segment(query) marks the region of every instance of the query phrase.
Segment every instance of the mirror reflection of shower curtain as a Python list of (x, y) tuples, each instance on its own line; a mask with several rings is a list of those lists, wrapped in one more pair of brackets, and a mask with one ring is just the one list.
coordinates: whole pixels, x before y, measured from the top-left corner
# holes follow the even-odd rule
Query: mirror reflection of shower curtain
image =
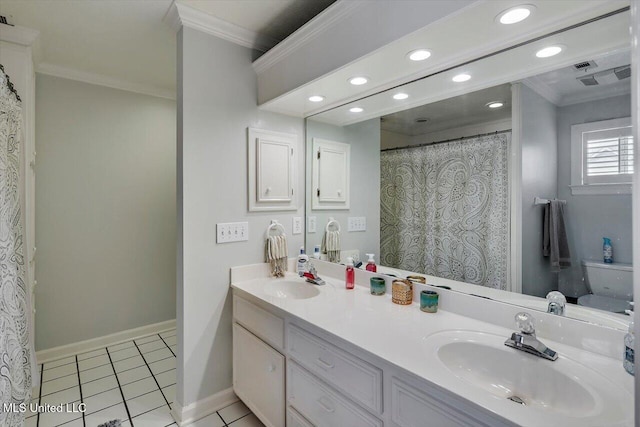
[[(24, 236), (22, 223), (20, 167), (21, 163), (22, 113), (20, 100), (14, 92), (4, 69), (0, 65), (0, 404), (14, 404), (29, 403), (31, 398), (32, 374), (32, 342), (30, 342), (30, 297), (26, 279), (24, 252)], [(22, 426), (24, 414), (17, 410), (7, 412), (3, 406), (0, 410), (0, 426)]]
[(505, 132), (432, 145), (381, 152), (381, 265), (402, 269), (498, 289), (507, 289), (509, 250), (509, 208), (508, 155), (511, 132)]

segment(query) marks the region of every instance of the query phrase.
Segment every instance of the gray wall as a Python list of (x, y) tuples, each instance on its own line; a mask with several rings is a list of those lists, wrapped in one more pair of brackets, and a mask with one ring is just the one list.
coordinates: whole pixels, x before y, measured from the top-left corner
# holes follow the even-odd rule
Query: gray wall
[(176, 238), (175, 165), (175, 102), (168, 100), (37, 74), (36, 135), (37, 151), (36, 174), (36, 238), (37, 252), (36, 275), (36, 349), (45, 349), (175, 318), (175, 242)]
[[(264, 262), (264, 233), (272, 218), (279, 219), (289, 232), (289, 254), (294, 255), (303, 242), (303, 234), (292, 236), (291, 232), (292, 216), (303, 216), (302, 200), (297, 212), (249, 213), (247, 209), (247, 128), (252, 127), (296, 134), (299, 139), (300, 154), (304, 152), (303, 120), (258, 110), (256, 99), (257, 86), (255, 73), (251, 65), (252, 51), (248, 49), (189, 28), (183, 28), (178, 34), (178, 306), (178, 389), (175, 398), (183, 407), (232, 386), (231, 294), (229, 286), (230, 266)], [(249, 221), (250, 241), (224, 244), (215, 244), (215, 223)], [(304, 159), (301, 154), (298, 169), (303, 171)], [(305, 186), (299, 182), (298, 195)]]
[(569, 223), (569, 235), (573, 266), (567, 271), (561, 272), (559, 285), (562, 292), (572, 296), (578, 296), (588, 293), (582, 281), (583, 274), (580, 265), (582, 259), (602, 260), (602, 237), (611, 237), (614, 250), (614, 258), (615, 262), (632, 263), (632, 195), (580, 195), (572, 196), (569, 186), (571, 182), (571, 125), (630, 116), (631, 108), (630, 94), (605, 99), (562, 107), (558, 108), (558, 159), (559, 163), (558, 188), (558, 198), (567, 200), (567, 215)]
[[(311, 210), (311, 197), (307, 197), (307, 216), (315, 216), (317, 221), (316, 233), (307, 233), (306, 245), (307, 253), (311, 255), (315, 245), (321, 244), (323, 234), (329, 217), (334, 217), (341, 224), (341, 246), (343, 250), (359, 250), (361, 261), (366, 262), (366, 253), (374, 253), (379, 256), (380, 232), (380, 120), (377, 118), (344, 127), (336, 126), (312, 120), (306, 120), (306, 126), (307, 152), (311, 152), (312, 138), (321, 138), (350, 144), (351, 148), (350, 161), (350, 210)], [(367, 227), (366, 232), (348, 232), (348, 217), (366, 217)], [(311, 159), (307, 154), (307, 181), (311, 186)]]
[(524, 294), (545, 297), (549, 291), (557, 289), (558, 279), (557, 274), (551, 272), (548, 258), (542, 257), (543, 206), (533, 204), (534, 197), (555, 198), (557, 194), (558, 163), (556, 125), (556, 106), (525, 85), (521, 85), (521, 103), (522, 125), (521, 142), (522, 150), (522, 289)]

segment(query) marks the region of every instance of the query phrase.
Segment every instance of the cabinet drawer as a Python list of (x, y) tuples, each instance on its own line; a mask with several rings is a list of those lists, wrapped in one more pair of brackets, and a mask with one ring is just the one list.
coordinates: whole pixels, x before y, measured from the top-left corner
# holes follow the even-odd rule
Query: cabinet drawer
[(294, 362), (290, 361), (288, 365), (288, 385), (287, 390), (288, 402), (301, 414), (314, 425), (320, 427), (382, 427), (382, 421), (367, 413), (350, 402), (336, 391), (321, 382)]
[(284, 320), (274, 315), (254, 304), (240, 297), (234, 295), (233, 300), (233, 312), (234, 320), (271, 345), (280, 350), (284, 349)]
[(374, 366), (334, 346), (294, 325), (289, 325), (287, 337), (288, 354), (306, 368), (337, 388), (362, 405), (378, 414), (382, 414), (382, 371)]
[(233, 386), (236, 393), (265, 425), (272, 427), (280, 427), (284, 425), (285, 417), (285, 357), (279, 353), (238, 324), (233, 322)]
[(297, 411), (291, 407), (288, 407), (287, 412), (287, 427), (315, 427), (310, 423), (301, 415)]

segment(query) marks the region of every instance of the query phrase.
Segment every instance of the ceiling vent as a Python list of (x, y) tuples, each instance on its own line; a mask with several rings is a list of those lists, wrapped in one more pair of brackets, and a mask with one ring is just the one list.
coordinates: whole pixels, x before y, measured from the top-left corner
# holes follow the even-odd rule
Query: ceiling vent
[(631, 73), (631, 69), (629, 65), (610, 69), (606, 70), (596, 73), (585, 76), (578, 77), (576, 78), (586, 86), (604, 85), (614, 83), (625, 79), (630, 77)]
[(584, 61), (573, 65), (573, 68), (578, 71), (586, 71), (592, 68), (598, 67), (594, 60), (589, 60), (591, 61)]

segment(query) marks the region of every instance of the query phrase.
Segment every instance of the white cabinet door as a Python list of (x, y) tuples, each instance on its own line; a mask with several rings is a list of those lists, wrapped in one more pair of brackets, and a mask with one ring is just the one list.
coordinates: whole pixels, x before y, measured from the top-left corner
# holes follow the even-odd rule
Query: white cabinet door
[(350, 177), (350, 145), (343, 143), (313, 138), (312, 165), (312, 209), (316, 210), (329, 209), (333, 210), (338, 209), (349, 209)]
[(283, 427), (285, 423), (285, 357), (279, 353), (238, 324), (233, 322), (233, 387), (236, 394), (267, 427)]

